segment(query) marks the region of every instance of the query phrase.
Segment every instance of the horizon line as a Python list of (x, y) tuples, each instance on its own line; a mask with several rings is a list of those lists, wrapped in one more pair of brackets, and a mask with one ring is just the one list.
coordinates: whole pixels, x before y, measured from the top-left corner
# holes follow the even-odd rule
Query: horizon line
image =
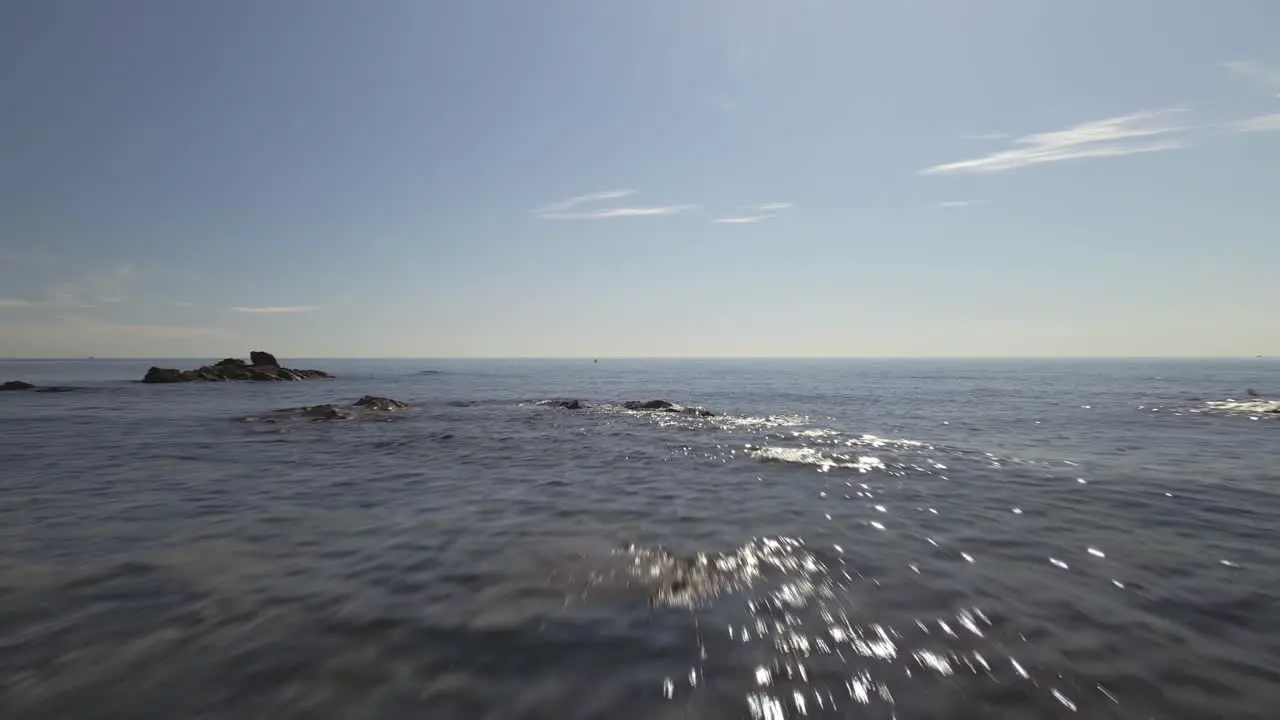
[[(432, 356), (380, 356), (276, 355), (294, 360), (340, 360), (488, 361), (537, 360), (720, 360), (795, 360), (926, 360), (943, 361), (966, 360), (1191, 360), (1280, 359), (1280, 354), (1270, 355), (1265, 353), (1252, 355), (977, 355), (771, 355), (695, 356), (672, 355), (662, 356), (602, 355), (560, 356), (548, 355), (508, 356), (454, 356), (450, 355)], [(16, 362), (165, 361), (205, 361), (215, 356), (128, 356), (102, 355), (98, 356), (22, 356), (0, 357), (0, 362)]]

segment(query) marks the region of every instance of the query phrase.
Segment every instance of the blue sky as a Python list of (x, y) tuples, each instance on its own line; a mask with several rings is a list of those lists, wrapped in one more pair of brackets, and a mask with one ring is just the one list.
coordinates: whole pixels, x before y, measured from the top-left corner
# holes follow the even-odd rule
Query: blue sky
[(16, 0), (0, 9), (0, 356), (220, 356), (262, 346), (288, 356), (937, 356), (1280, 355), (1280, 5), (1272, 0), (1149, 0), (651, 1), (434, 2), (301, 0), (215, 2)]

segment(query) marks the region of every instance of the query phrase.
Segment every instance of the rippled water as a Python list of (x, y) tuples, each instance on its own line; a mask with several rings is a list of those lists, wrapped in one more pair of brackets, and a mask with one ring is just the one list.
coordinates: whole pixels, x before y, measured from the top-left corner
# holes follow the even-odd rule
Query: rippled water
[[(1054, 718), (1273, 718), (1280, 699), (1280, 417), (1257, 403), (1280, 397), (1280, 366), (1273, 362), (604, 361), (292, 361), (339, 374), (337, 380), (280, 384), (140, 385), (147, 362), (0, 362), (0, 379), (78, 386), (72, 393), (0, 393), (0, 718)], [(391, 396), (415, 406), (377, 420), (267, 424), (244, 421), (274, 409), (353, 400), (366, 394)], [(617, 404), (655, 398), (712, 408), (718, 417), (634, 413)], [(582, 398), (594, 407), (579, 412), (535, 404), (547, 398)]]

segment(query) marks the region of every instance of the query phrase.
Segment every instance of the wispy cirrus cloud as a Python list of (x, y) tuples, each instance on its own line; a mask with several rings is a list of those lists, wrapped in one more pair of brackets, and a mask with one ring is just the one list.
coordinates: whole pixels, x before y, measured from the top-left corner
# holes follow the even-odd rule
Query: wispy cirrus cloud
[(1179, 136), (1193, 127), (1172, 123), (1174, 115), (1186, 112), (1182, 107), (1148, 111), (1081, 123), (1066, 129), (1034, 134), (1013, 140), (1014, 147), (976, 158), (937, 165), (920, 170), (919, 174), (995, 173), (1041, 164), (1088, 158), (1115, 157), (1141, 153), (1159, 152), (1184, 148), (1186, 144)]
[(37, 304), (30, 301), (16, 298), (0, 298), (0, 308), (20, 308), (33, 306)]
[(236, 306), (231, 308), (232, 312), (254, 314), (278, 314), (301, 313), (319, 311), (319, 306), (259, 306), (255, 307), (245, 306)]
[(135, 266), (128, 264), (120, 264), (109, 268), (89, 273), (77, 280), (60, 282), (49, 288), (46, 294), (50, 304), (61, 308), (92, 308), (101, 303), (118, 303), (124, 301), (130, 294), (138, 276)]
[(724, 224), (752, 224), (760, 222), (776, 217), (778, 213), (794, 208), (794, 203), (786, 202), (767, 202), (745, 207), (753, 214), (745, 215), (720, 217), (712, 219), (711, 223)]
[(540, 215), (560, 213), (581, 205), (624, 198), (636, 194), (635, 190), (626, 189), (605, 191), (580, 195), (545, 205), (533, 211), (536, 215)]
[(1271, 90), (1280, 90), (1280, 70), (1269, 68), (1253, 61), (1232, 61), (1219, 64), (1222, 68), (1235, 75)]
[(61, 316), (56, 319), (65, 327), (73, 328), (83, 332), (142, 337), (152, 339), (186, 339), (227, 337), (231, 334), (224, 328), (200, 326), (156, 325), (151, 324), (102, 322), (76, 316)]
[(595, 207), (600, 203), (629, 197), (637, 193), (633, 190), (612, 190), (581, 195), (545, 205), (534, 210), (532, 214), (542, 219), (574, 220), (605, 219), (670, 215), (686, 212), (697, 206), (688, 204), (655, 206), (621, 206)]
[(1280, 132), (1280, 113), (1276, 113), (1254, 117), (1230, 123), (1230, 127), (1238, 132)]
[(752, 224), (766, 220), (775, 216), (770, 213), (765, 215), (726, 217), (715, 218), (710, 222), (720, 224)]
[(220, 327), (105, 322), (77, 315), (58, 315), (42, 322), (0, 323), (0, 333), (6, 340), (4, 351), (20, 357), (42, 357), (100, 355), (108, 354), (132, 356), (162, 356), (190, 347), (190, 343), (208, 342), (211, 347), (206, 352), (214, 352), (213, 346), (221, 347), (236, 335)]

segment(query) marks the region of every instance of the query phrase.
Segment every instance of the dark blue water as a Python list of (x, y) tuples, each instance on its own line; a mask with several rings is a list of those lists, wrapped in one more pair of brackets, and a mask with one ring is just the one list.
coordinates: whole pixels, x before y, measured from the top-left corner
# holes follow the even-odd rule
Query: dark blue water
[[(1274, 718), (1280, 705), (1280, 415), (1212, 407), (1251, 388), (1280, 397), (1280, 364), (1268, 361), (600, 361), (313, 361), (287, 363), (332, 371), (332, 382), (138, 385), (150, 361), (2, 362), (0, 379), (79, 386), (73, 393), (0, 393), (0, 716), (4, 718), (1057, 718)], [(408, 401), (413, 409), (361, 421), (246, 422), (278, 408), (353, 400), (367, 393)], [(624, 412), (616, 403), (654, 397), (714, 409), (715, 418)], [(547, 398), (581, 398), (595, 407), (579, 412), (531, 404)]]

